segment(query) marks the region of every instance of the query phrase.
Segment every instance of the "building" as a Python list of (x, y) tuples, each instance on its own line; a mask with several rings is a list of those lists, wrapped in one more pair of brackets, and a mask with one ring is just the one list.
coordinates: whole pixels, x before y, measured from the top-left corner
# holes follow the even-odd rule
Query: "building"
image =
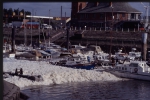
[(71, 20), (71, 26), (75, 27), (79, 27), (84, 28), (85, 26), (88, 30), (89, 27), (100, 28), (104, 28), (108, 27), (115, 28), (128, 28), (129, 26), (128, 27), (127, 23), (129, 24), (130, 22), (130, 27), (135, 28), (137, 28), (139, 23), (140, 26), (140, 20), (141, 12), (136, 9), (131, 7), (127, 2), (72, 2)]

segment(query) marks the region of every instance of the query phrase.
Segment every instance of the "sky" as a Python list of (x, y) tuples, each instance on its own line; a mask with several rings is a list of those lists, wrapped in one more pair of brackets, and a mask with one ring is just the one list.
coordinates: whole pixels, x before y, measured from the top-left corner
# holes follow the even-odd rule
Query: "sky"
[[(14, 9), (18, 9), (18, 7), (21, 11), (21, 9), (25, 9), (27, 11), (31, 11), (29, 12), (33, 11), (34, 13), (34, 15), (43, 16), (49, 16), (49, 15), (53, 17), (60, 17), (61, 15), (61, 5), (62, 7), (62, 16), (65, 16), (65, 12), (66, 12), (66, 16), (69, 17), (71, 16), (71, 2), (23, 2), (25, 3), (21, 2), (8, 2), (6, 3), (7, 2), (3, 3), (3, 8), (7, 8), (7, 9), (11, 8)], [(130, 5), (134, 8), (135, 8), (140, 11), (144, 13), (141, 15), (144, 15), (146, 10), (145, 9), (143, 5), (142, 6), (141, 2), (129, 2)], [(148, 2), (143, 2), (143, 4), (147, 6), (149, 5)], [(49, 8), (50, 10), (50, 15), (49, 12)]]

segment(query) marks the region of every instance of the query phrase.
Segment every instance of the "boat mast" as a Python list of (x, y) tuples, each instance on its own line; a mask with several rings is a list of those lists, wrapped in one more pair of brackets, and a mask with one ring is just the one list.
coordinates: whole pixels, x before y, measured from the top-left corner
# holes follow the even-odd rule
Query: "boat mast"
[(111, 55), (112, 43), (112, 37), (113, 25), (113, 18), (114, 20), (113, 11), (113, 6), (112, 5), (110, 6), (112, 9), (112, 21), (111, 25), (112, 27), (110, 35), (111, 33), (111, 41), (110, 44), (111, 42), (110, 46), (109, 59), (111, 59)]
[(31, 17), (31, 47), (32, 45), (32, 16), (33, 10), (32, 8)]
[(24, 27), (24, 40), (25, 48), (27, 44), (26, 43), (26, 32), (25, 19), (25, 10), (24, 12), (24, 23), (23, 21)]
[(50, 9), (49, 12), (49, 35), (48, 33), (49, 39), (49, 48), (50, 46)]

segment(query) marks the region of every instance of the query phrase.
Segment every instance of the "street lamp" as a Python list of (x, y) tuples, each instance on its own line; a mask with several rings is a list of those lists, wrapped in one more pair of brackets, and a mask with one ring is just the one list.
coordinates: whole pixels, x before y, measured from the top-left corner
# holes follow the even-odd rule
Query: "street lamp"
[(86, 31), (86, 27), (85, 25), (85, 29)]

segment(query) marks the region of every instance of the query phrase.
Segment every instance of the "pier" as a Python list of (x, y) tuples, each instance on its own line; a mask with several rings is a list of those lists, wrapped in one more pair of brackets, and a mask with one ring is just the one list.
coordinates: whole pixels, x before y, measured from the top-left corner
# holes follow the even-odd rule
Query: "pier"
[[(114, 52), (113, 48), (114, 49), (117, 50), (118, 47), (123, 48), (125, 48), (123, 51), (127, 51), (125, 50), (126, 49), (130, 51), (132, 47), (138, 48), (136, 49), (140, 51), (141, 51), (142, 35), (143, 32), (144, 34), (144, 31), (142, 32), (136, 30), (130, 31), (113, 31), (95, 30), (83, 30), (69, 29), (69, 40), (71, 44), (80, 44), (85, 46), (88, 45), (97, 45), (101, 46), (104, 51), (105, 49), (107, 53), (108, 51), (106, 50), (110, 48), (110, 44), (112, 47), (112, 52)], [(68, 38), (65, 38), (67, 34), (67, 31), (65, 30), (59, 29), (57, 30), (51, 30), (50, 33), (50, 42), (53, 42), (57, 44), (66, 45), (67, 39)], [(15, 39), (16, 43), (24, 43), (24, 29), (16, 29)], [(47, 42), (49, 41), (48, 34), (49, 30), (47, 29), (45, 29), (40, 31), (40, 39), (42, 42)], [(33, 37), (32, 41), (36, 43), (39, 39), (39, 31), (38, 29), (34, 29), (32, 32), (32, 37)], [(11, 33), (11, 29), (13, 28), (3, 28), (3, 36), (6, 37), (8, 38), (6, 39), (10, 39)], [(26, 35), (28, 43), (29, 44), (31, 40), (31, 31), (30, 29), (26, 29), (26, 31), (27, 35)], [(147, 50), (150, 50), (150, 39), (149, 41), (150, 35), (148, 35), (147, 44)], [(45, 41), (44, 40), (45, 37)]]

